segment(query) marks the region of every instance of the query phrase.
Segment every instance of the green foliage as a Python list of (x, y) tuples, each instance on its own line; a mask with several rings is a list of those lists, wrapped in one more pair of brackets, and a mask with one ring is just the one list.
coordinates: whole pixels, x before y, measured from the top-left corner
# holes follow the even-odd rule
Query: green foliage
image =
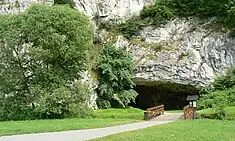
[(219, 76), (212, 84), (213, 89), (216, 90), (225, 90), (229, 88), (231, 88), (235, 86), (235, 67), (233, 68), (232, 68), (226, 71), (225, 75)]
[(121, 91), (118, 95), (119, 100), (120, 98), (120, 103), (125, 107), (127, 107), (129, 103), (133, 103), (131, 102), (135, 103), (135, 99), (138, 94), (137, 92), (132, 89), (128, 90), (125, 90)]
[(54, 4), (57, 5), (68, 5), (72, 8), (76, 7), (75, 6), (75, 2), (72, 0), (54, 0)]
[(178, 16), (179, 17), (187, 17), (194, 16), (203, 17), (208, 18), (206, 17), (221, 16), (226, 16), (228, 7), (232, 4), (227, 0), (158, 0), (160, 1), (156, 1), (154, 5), (149, 6), (145, 7), (141, 14), (142, 19), (146, 18), (150, 18), (154, 20), (160, 19), (158, 20), (162, 21), (169, 20), (170, 18)]
[(144, 25), (145, 24), (141, 21), (142, 20), (136, 17), (134, 17), (128, 20), (123, 23), (119, 24), (117, 27), (118, 31), (120, 31), (124, 36), (125, 37), (128, 39), (131, 39), (133, 35), (134, 36), (138, 35), (138, 31), (141, 30)]
[(157, 5), (152, 5), (144, 7), (145, 8), (141, 11), (141, 15), (140, 16), (142, 20), (146, 20), (152, 24), (158, 26), (162, 24), (166, 23), (167, 20), (169, 20), (174, 16), (172, 10), (167, 7), (167, 6), (162, 3), (157, 1), (156, 4)]
[(44, 93), (42, 97), (39, 98), (38, 102), (38, 106), (36, 106), (35, 110), (37, 114), (37, 117), (39, 117), (42, 119), (60, 118), (77, 117), (85, 117), (92, 113), (85, 103), (89, 98), (89, 91), (88, 87), (80, 82), (76, 82), (76, 83), (70, 86), (70, 88), (65, 87), (61, 87), (57, 89), (53, 90), (53, 92), (51, 93)]
[(97, 102), (97, 105), (99, 109), (107, 109), (111, 108), (111, 105), (109, 101), (107, 100), (102, 99), (98, 98), (96, 102)]
[(230, 105), (230, 106), (235, 105), (235, 87), (231, 88), (230, 88), (226, 90), (216, 90), (212, 92), (209, 92), (205, 94), (204, 93), (200, 99), (199, 104), (198, 102), (199, 109), (212, 108), (217, 106), (218, 104), (218, 106), (223, 105), (223, 106)]
[[(197, 113), (198, 113), (200, 117), (205, 118), (213, 119), (218, 118), (222, 118), (218, 116), (218, 112), (214, 109), (210, 108), (206, 108), (208, 109), (205, 109), (197, 111)], [(230, 107), (225, 107), (225, 111), (224, 109), (226, 115), (225, 119), (230, 120), (235, 120), (235, 106), (228, 106)], [(225, 118), (223, 117), (222, 117), (223, 119)]]
[(100, 77), (99, 82), (98, 93), (100, 98), (106, 100), (116, 100), (120, 99), (121, 103), (119, 103), (126, 106), (136, 95), (131, 91), (131, 93), (128, 93), (123, 90), (128, 90), (134, 87), (134, 83), (132, 80), (134, 73), (134, 65), (132, 59), (129, 54), (127, 54), (124, 50), (120, 49), (117, 48), (111, 45), (105, 45), (103, 51), (102, 58), (99, 64), (98, 69), (99, 67)]
[[(88, 59), (87, 55), (89, 50), (92, 45), (92, 33), (90, 23), (87, 17), (81, 13), (72, 9), (67, 6), (59, 6), (33, 5), (23, 13), (15, 15), (0, 15), (0, 80), (0, 93), (1, 107), (0, 120), (15, 120), (33, 118), (48, 118), (65, 117), (72, 114), (72, 109), (83, 109), (77, 101), (70, 101), (75, 98), (69, 95), (74, 95), (76, 87), (73, 81), (79, 78), (78, 72), (85, 70)], [(87, 94), (87, 91), (81, 92), (76, 90), (77, 94)], [(58, 103), (61, 99), (65, 103)], [(41, 116), (44, 112), (48, 115)]]
[(117, 28), (117, 26), (115, 22), (116, 21), (111, 20), (105, 21), (103, 21), (98, 18), (96, 18), (96, 21), (98, 22), (96, 22), (99, 28), (101, 29), (112, 30), (113, 28)]
[(213, 108), (216, 112), (216, 118), (221, 118), (219, 119), (226, 117), (226, 112), (225, 107), (228, 106), (234, 106), (235, 104), (235, 68), (231, 68), (223, 75), (217, 78), (211, 85), (206, 87), (207, 88), (202, 89), (201, 93), (201, 97), (198, 104), (199, 108), (200, 109)]

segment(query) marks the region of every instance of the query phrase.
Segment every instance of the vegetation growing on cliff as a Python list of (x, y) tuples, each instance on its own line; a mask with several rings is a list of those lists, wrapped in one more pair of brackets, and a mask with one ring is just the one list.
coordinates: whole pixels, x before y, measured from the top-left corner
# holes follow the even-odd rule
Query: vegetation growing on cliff
[(76, 7), (75, 6), (75, 2), (72, 0), (54, 0), (54, 4), (57, 5), (68, 5), (72, 8)]
[(234, 31), (235, 25), (234, 27), (235, 17), (235, 1), (233, 0), (157, 0), (154, 4), (145, 6), (141, 13), (139, 17), (134, 17), (116, 26), (116, 29), (122, 33), (125, 37), (129, 39), (137, 35), (138, 35), (138, 31), (147, 26), (159, 26), (166, 23), (169, 20), (179, 17), (198, 17), (203, 19), (207, 18), (216, 17), (217, 19), (217, 23), (219, 23), (223, 26), (226, 27), (231, 30), (231, 35), (235, 34), (233, 31)]

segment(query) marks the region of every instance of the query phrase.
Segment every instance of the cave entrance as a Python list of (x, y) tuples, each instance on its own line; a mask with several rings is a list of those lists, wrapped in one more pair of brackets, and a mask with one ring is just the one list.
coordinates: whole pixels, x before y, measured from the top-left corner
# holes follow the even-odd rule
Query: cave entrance
[(158, 105), (163, 104), (165, 105), (165, 109), (168, 110), (182, 110), (188, 103), (186, 100), (187, 96), (190, 95), (198, 95), (199, 91), (195, 87), (187, 85), (176, 84), (172, 83), (156, 83), (154, 84), (147, 84), (137, 85), (135, 88), (135, 89), (139, 95), (137, 97), (135, 101), (135, 105), (134, 102), (131, 106), (145, 110), (148, 108)]

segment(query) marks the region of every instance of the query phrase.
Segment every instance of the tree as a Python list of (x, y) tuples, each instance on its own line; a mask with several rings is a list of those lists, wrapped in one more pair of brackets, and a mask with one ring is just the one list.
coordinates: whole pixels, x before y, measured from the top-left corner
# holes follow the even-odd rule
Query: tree
[[(0, 94), (1, 102), (6, 103), (8, 100), (8, 105), (3, 105), (1, 114), (4, 115), (5, 119), (16, 119), (30, 117), (28, 111), (32, 114), (37, 107), (40, 106), (38, 100), (58, 92), (64, 90), (65, 96), (73, 93), (70, 86), (74, 84), (74, 80), (79, 79), (78, 72), (86, 70), (88, 61), (87, 57), (89, 49), (92, 45), (92, 32), (90, 22), (87, 17), (83, 14), (70, 8), (69, 6), (62, 6), (58, 5), (54, 6), (42, 5), (33, 5), (23, 13), (15, 15), (1, 15), (0, 30), (0, 67), (0, 76), (1, 80), (0, 85)], [(13, 110), (9, 112), (9, 103), (13, 106)], [(7, 113), (13, 113), (14, 117), (9, 116)], [(22, 116), (23, 113), (28, 113)]]
[[(104, 100), (117, 100), (123, 107), (127, 106), (130, 102), (134, 101), (137, 94), (134, 90), (131, 90), (134, 86), (135, 85), (132, 79), (134, 75), (134, 64), (130, 55), (123, 50), (114, 46), (110, 45), (105, 45), (104, 47), (101, 61), (98, 67), (99, 69), (100, 75), (98, 91), (99, 97)], [(107, 105), (107, 101), (106, 104), (104, 105)]]

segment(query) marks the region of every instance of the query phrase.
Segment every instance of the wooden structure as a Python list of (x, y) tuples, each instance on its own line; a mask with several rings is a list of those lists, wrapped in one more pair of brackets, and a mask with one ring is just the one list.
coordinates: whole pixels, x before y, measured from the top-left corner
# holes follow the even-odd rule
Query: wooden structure
[(192, 107), (191, 108), (188, 104), (185, 108), (184, 106), (184, 119), (188, 120), (193, 119), (197, 118), (196, 117), (196, 108)]
[(147, 109), (145, 113), (144, 111), (144, 120), (149, 120), (162, 114), (164, 114), (164, 105), (161, 105), (153, 107)]
[(196, 104), (198, 97), (198, 95), (188, 95), (186, 100), (189, 101), (189, 105), (185, 107), (184, 108), (184, 117), (186, 120), (189, 119), (195, 119), (196, 117), (196, 110), (197, 104)]

